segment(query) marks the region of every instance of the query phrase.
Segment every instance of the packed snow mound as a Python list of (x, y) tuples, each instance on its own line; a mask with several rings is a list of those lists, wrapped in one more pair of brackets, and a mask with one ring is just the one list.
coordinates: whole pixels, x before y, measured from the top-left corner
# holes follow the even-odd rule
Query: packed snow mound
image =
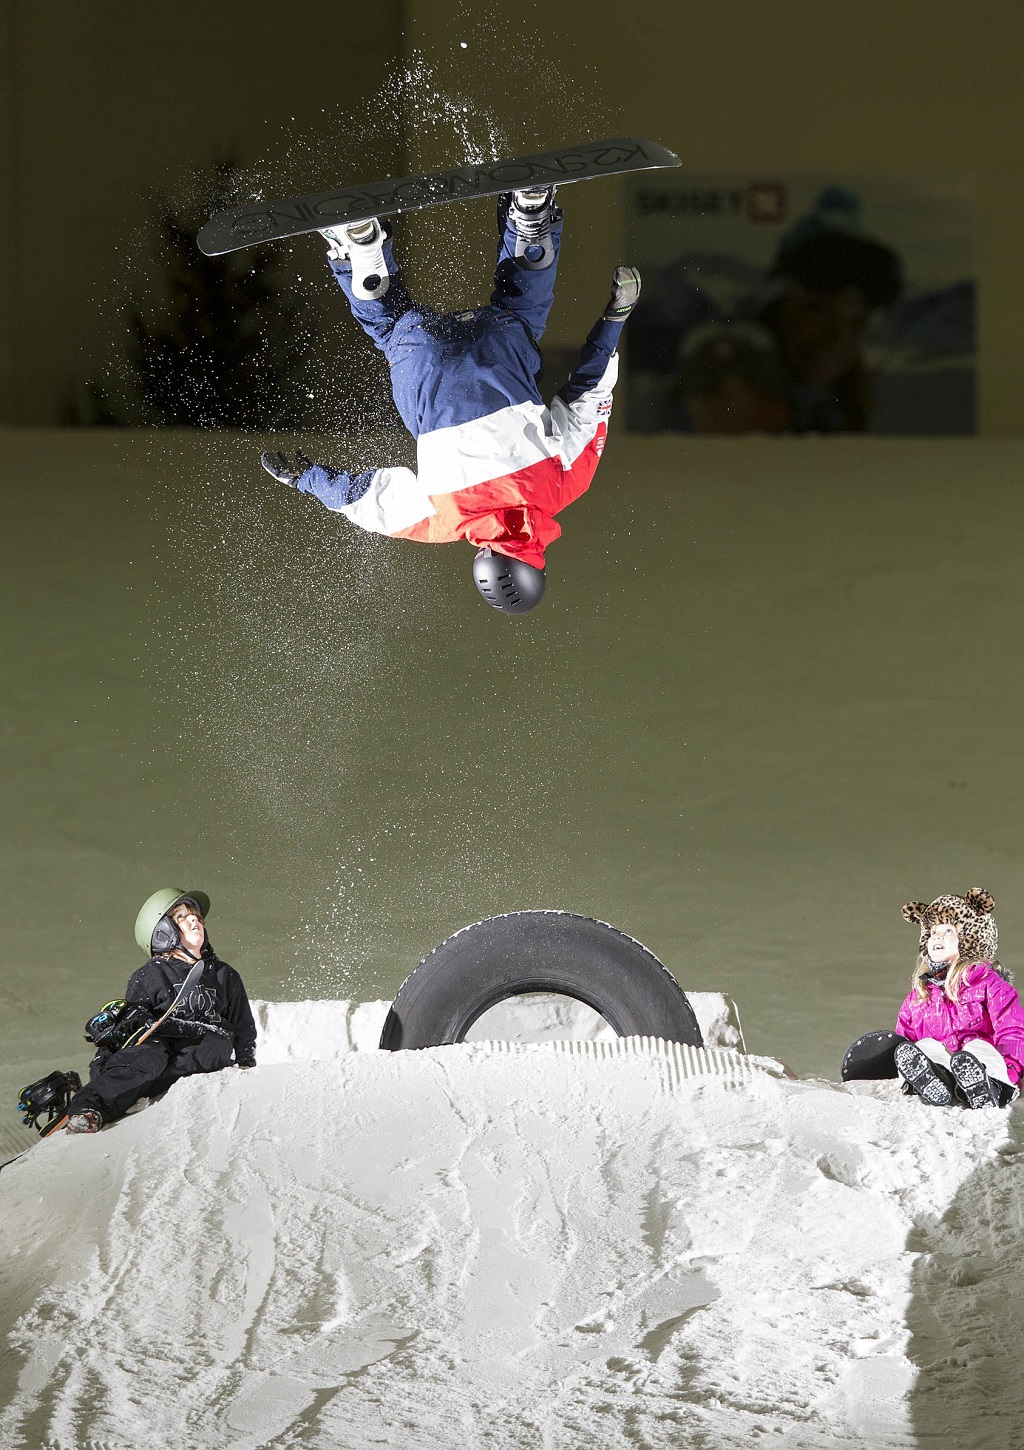
[(330, 1061), (289, 1062), (186, 1079), (156, 1104), (95, 1136), (46, 1139), (0, 1175), (4, 1333), (8, 1349), (0, 1369), (0, 1444), (77, 1450), (84, 1445), (194, 1447), (482, 1447), (727, 1450), (777, 1435), (795, 1450), (965, 1444), (1004, 1449), (1019, 1437), (1024, 1143), (1019, 1112), (936, 1110), (900, 1095), (895, 1083), (845, 1085), (786, 1079), (779, 1064), (731, 1051), (630, 1039), (532, 1045), (490, 1041), (407, 1053), (353, 1052)]
[[(300, 1060), (333, 1060), (353, 1051), (377, 1050), (390, 1002), (321, 1001), (275, 1002), (256, 1000), (252, 1004), (258, 1032), (258, 1056), (261, 1064)], [(496, 1005), (475, 1022), (466, 1039), (472, 1042), (493, 1039), (533, 1043), (570, 1039), (612, 1042), (617, 1036), (608, 1023), (588, 1005), (564, 996), (538, 993), (510, 998)], [(707, 1047), (744, 1050), (744, 1043), (737, 1008), (730, 997), (716, 992), (686, 992)]]

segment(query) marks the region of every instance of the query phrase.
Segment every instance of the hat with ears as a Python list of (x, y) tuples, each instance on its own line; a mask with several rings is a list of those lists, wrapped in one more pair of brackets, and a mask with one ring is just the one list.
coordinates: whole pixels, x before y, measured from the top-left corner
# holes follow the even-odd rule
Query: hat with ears
[(929, 904), (921, 902), (908, 902), (902, 908), (902, 915), (906, 921), (920, 924), (919, 948), (921, 956), (927, 956), (927, 942), (932, 927), (937, 924), (951, 924), (957, 929), (960, 961), (967, 964), (978, 962), (995, 962), (998, 942), (997, 926), (992, 915), (994, 900), (988, 891), (980, 887), (972, 887), (963, 896), (941, 895)]

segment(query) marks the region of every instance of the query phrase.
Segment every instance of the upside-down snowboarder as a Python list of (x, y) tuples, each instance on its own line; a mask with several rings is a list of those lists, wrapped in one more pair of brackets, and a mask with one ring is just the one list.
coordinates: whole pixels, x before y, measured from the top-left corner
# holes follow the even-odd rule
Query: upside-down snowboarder
[(547, 408), (536, 385), (541, 363), (539, 344), (553, 300), (562, 221), (550, 187), (511, 192), (499, 198), (499, 245), (493, 295), (488, 306), (445, 315), (412, 302), (393, 257), (390, 231), (378, 220), (325, 230), (329, 264), (359, 323), (388, 361), (396, 407), (417, 445), (417, 471), (397, 466), (352, 474), (272, 450), (262, 454), (263, 465), (274, 478), (311, 495), (366, 530), (426, 542), (465, 540), (477, 546), (472, 575), (482, 598), (505, 614), (523, 614), (540, 602), (545, 586), (545, 549), (562, 532), (554, 516), (588, 489), (604, 447), (618, 365), (616, 349), (622, 329), (639, 296), (640, 276), (631, 266), (616, 268), (610, 300), (586, 339), (578, 366)]

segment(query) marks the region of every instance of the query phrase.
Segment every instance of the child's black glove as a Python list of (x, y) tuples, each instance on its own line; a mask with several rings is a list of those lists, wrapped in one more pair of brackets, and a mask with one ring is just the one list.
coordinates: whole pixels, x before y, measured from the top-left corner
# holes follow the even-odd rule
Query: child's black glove
[(312, 462), (301, 450), (296, 452), (296, 462), (293, 466), (287, 455), (281, 451), (267, 450), (261, 456), (261, 463), (264, 469), (277, 481), (292, 487), (297, 485), (298, 480), (305, 471), (313, 466)]

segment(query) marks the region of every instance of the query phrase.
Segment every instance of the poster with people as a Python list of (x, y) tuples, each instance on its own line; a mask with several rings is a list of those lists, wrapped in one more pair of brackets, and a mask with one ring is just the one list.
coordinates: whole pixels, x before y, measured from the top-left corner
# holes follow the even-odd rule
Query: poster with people
[(887, 435), (969, 434), (975, 432), (975, 209), (972, 177), (957, 173), (893, 175), (682, 173), (637, 175), (626, 184), (630, 260), (643, 275), (643, 293), (629, 325), (628, 413), (631, 430), (729, 434), (865, 433)]

